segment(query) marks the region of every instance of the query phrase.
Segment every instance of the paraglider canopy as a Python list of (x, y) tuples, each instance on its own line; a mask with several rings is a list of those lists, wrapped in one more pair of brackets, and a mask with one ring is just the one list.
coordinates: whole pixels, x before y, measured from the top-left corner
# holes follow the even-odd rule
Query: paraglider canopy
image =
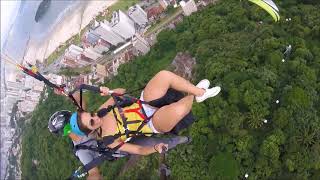
[(266, 11), (272, 16), (275, 21), (276, 22), (280, 20), (279, 10), (275, 3), (271, 0), (248, 0), (253, 3), (254, 3), (262, 8)]

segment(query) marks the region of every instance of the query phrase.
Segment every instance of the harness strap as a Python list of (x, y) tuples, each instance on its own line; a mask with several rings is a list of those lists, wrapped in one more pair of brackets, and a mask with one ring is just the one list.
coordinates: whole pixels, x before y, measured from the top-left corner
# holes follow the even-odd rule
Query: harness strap
[[(68, 96), (72, 101), (74, 105), (76, 105), (79, 110), (82, 110), (82, 107), (80, 106), (79, 105), (71, 93), (70, 92)], [(80, 99), (80, 101), (81, 101), (81, 100)]]
[[(140, 135), (155, 134), (153, 133), (144, 133), (140, 132), (143, 127), (148, 123), (153, 116), (147, 117), (147, 116), (143, 107), (142, 104), (148, 104), (148, 102), (142, 101), (134, 97), (127, 95), (123, 98), (127, 98), (126, 99), (122, 99), (118, 96), (125, 96), (122, 94), (112, 93), (111, 95), (115, 102), (115, 105), (109, 107), (104, 109), (102, 113), (101, 109), (98, 113), (100, 118), (101, 115), (102, 117), (108, 112), (113, 111), (113, 114), (117, 122), (118, 130), (119, 128), (120, 129), (118, 124), (122, 125), (124, 129), (124, 133), (121, 133), (120, 130), (119, 131), (115, 136), (119, 137), (125, 135), (127, 139), (135, 136)], [(139, 117), (143, 119), (143, 121), (137, 120), (128, 121), (126, 117), (125, 118), (125, 113), (136, 113)], [(140, 126), (135, 131), (131, 131), (127, 128), (129, 124), (139, 123), (141, 122)], [(123, 110), (122, 106), (125, 105), (134, 104), (132, 103), (137, 103), (139, 107), (132, 109)], [(122, 119), (122, 123), (117, 116), (115, 111), (115, 107), (117, 108), (121, 119)], [(140, 111), (141, 109), (142, 113)]]
[[(83, 89), (85, 89), (98, 93), (100, 93), (100, 88), (98, 87), (93, 86), (84, 84), (81, 84), (80, 86), (76, 88), (68, 94), (68, 97), (72, 100), (74, 105), (76, 105), (79, 110), (83, 110), (82, 105), (82, 97)], [(72, 94), (78, 90), (80, 90), (80, 106), (75, 99)], [(58, 89), (60, 90), (59, 87)], [(63, 91), (63, 88), (62, 89)]]
[(90, 139), (86, 141), (79, 144), (73, 146), (73, 148), (74, 152), (75, 152), (80, 149), (84, 149), (83, 145), (84, 146), (87, 146), (85, 144), (92, 141), (97, 141), (94, 139)]
[[(124, 129), (125, 129), (126, 134), (127, 134), (128, 130), (129, 131), (127, 127), (127, 123), (126, 118), (124, 115), (123, 109), (119, 106), (119, 101), (118, 103), (117, 95), (116, 97), (113, 93), (111, 96), (112, 96), (115, 102), (115, 105), (118, 109), (118, 111), (122, 120)], [(118, 122), (120, 121), (118, 120), (117, 117), (115, 113), (115, 111), (113, 108), (113, 112), (115, 117)], [(127, 136), (128, 139), (129, 137), (129, 136), (125, 135)]]
[(111, 155), (114, 153), (109, 152), (108, 154), (104, 154), (95, 158), (90, 162), (87, 164), (83, 166), (83, 169), (84, 173), (88, 172), (88, 171), (97, 166), (101, 164), (106, 160), (112, 161), (116, 159), (116, 158)]
[(116, 159), (118, 159), (112, 155), (117, 153), (115, 152), (126, 142), (121, 142), (120, 144), (113, 148), (106, 148), (107, 150), (101, 155), (95, 158), (90, 162), (82, 167), (81, 170), (82, 171), (77, 171), (74, 173), (72, 175), (69, 179), (74, 179), (81, 176), (81, 175), (85, 174), (90, 170), (95, 167), (103, 163), (105, 160), (112, 161)]
[(147, 117), (138, 110), (143, 109), (140, 99), (139, 101), (138, 99), (137, 103), (139, 106), (139, 107), (132, 109), (125, 110), (124, 112), (128, 113), (133, 112), (139, 115), (143, 120), (147, 119)]
[[(117, 126), (118, 124), (122, 125), (122, 122), (117, 118), (116, 113), (114, 108), (112, 109), (114, 117), (118, 123), (117, 122)], [(118, 126), (118, 128), (119, 128), (119, 127)]]
[(76, 151), (79, 150), (90, 150), (96, 152), (105, 152), (103, 150), (96, 146), (90, 145), (91, 146), (83, 145), (76, 145), (75, 147)]
[(139, 120), (134, 120), (132, 121), (127, 121), (127, 124), (134, 124), (142, 122)]
[[(131, 131), (128, 133), (130, 137), (130, 138), (135, 137), (141, 135), (153, 135), (156, 133), (143, 133), (140, 131)], [(117, 136), (119, 136), (119, 137), (127, 134), (124, 133), (118, 133)]]

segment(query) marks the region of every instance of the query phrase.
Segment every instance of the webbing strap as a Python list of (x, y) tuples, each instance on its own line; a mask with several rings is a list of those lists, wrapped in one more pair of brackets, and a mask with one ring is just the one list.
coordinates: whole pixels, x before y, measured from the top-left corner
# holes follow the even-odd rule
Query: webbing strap
[[(127, 125), (127, 121), (125, 116), (124, 115), (123, 109), (119, 106), (119, 103), (117, 98), (114, 94), (110, 95), (112, 96), (115, 102), (115, 105), (118, 109), (118, 111), (122, 120), (123, 124), (121, 125), (124, 127), (127, 139), (128, 138), (130, 137), (127, 135), (128, 130)], [(116, 115), (114, 114), (115, 117), (118, 122), (120, 121), (118, 120)], [(113, 113), (115, 113), (115, 111), (113, 108)]]
[(104, 162), (104, 160), (114, 160), (116, 159), (113, 155), (121, 146), (125, 144), (125, 142), (121, 142), (120, 144), (113, 148), (109, 149), (107, 150), (109, 151), (104, 151), (106, 152), (102, 154), (102, 155), (98, 157), (93, 159), (92, 161), (87, 164), (83, 166), (83, 170), (84, 172), (88, 172), (88, 171)]
[[(153, 116), (147, 117), (147, 116), (143, 107), (142, 104), (148, 104), (148, 102), (142, 101), (134, 97), (127, 95), (126, 94), (126, 98), (130, 98), (132, 103), (136, 102), (139, 106), (139, 107), (132, 109), (123, 110), (123, 108), (118, 104), (122, 103), (118, 101), (124, 100), (119, 97), (120, 96), (125, 96), (122, 94), (112, 93), (111, 95), (115, 102), (115, 105), (108, 109), (109, 112), (112, 108), (113, 114), (117, 122), (118, 129), (120, 129), (118, 125), (119, 124), (123, 126), (125, 132), (124, 133), (118, 132), (117, 135), (119, 137), (125, 135), (127, 139), (128, 138), (133, 137), (138, 135), (155, 134), (153, 133), (144, 133), (140, 132), (141, 130), (148, 122)], [(137, 120), (128, 121), (126, 117), (125, 118), (125, 113), (135, 113), (143, 119), (143, 121)], [(139, 123), (140, 121), (141, 123), (137, 130), (135, 131), (130, 131), (128, 128), (128, 124)], [(120, 116), (122, 120), (122, 124), (121, 122), (118, 118), (115, 111), (115, 107), (117, 107)], [(141, 109), (142, 113), (140, 111)]]
[(74, 105), (76, 105), (79, 110), (82, 110), (82, 107), (80, 106), (79, 105), (71, 93), (67, 96), (72, 100), (72, 101)]
[(138, 99), (137, 103), (139, 106), (139, 107), (132, 109), (125, 110), (124, 112), (128, 113), (133, 112), (139, 115), (143, 120), (147, 119), (147, 118), (144, 114), (140, 113), (139, 109), (140, 110), (143, 109), (140, 99), (139, 101)]
[[(130, 138), (141, 135), (153, 135), (156, 133), (143, 133), (140, 131), (132, 131), (128, 132), (129, 135), (132, 134), (132, 136), (130, 136)], [(115, 135), (118, 137), (119, 137), (127, 134), (123, 133), (119, 133)]]
[(80, 89), (80, 108), (83, 109), (82, 106), (82, 89)]
[(127, 121), (127, 124), (134, 124), (142, 122), (139, 120), (133, 120), (131, 121)]

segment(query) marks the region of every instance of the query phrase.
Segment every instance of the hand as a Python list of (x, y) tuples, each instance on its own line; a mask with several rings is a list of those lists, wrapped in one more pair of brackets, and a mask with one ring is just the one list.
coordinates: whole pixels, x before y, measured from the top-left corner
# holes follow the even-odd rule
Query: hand
[(107, 87), (100, 87), (100, 94), (101, 96), (105, 96), (109, 95), (109, 88)]
[(163, 153), (163, 150), (167, 151), (168, 149), (168, 144), (160, 143), (155, 145), (154, 144), (154, 148), (158, 153), (162, 154), (160, 153)]

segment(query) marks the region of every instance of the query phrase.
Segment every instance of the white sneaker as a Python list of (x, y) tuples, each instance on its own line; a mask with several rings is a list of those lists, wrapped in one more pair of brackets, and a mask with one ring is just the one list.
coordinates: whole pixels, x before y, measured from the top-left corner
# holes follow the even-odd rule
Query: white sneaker
[(204, 89), (208, 89), (210, 85), (210, 81), (208, 79), (204, 79), (200, 81), (196, 86), (196, 87)]
[(221, 90), (222, 89), (218, 86), (212, 88), (210, 89), (206, 89), (205, 93), (201, 96), (196, 96), (196, 100), (198, 103), (202, 102), (208, 98), (213, 97), (217, 95), (218, 95)]

